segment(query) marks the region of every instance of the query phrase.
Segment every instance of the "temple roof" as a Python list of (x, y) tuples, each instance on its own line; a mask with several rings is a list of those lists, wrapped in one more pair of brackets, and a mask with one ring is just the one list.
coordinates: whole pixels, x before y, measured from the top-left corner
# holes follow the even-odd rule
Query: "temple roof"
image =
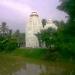
[(37, 12), (32, 12), (31, 16), (30, 14), (31, 18), (33, 16), (38, 16)]

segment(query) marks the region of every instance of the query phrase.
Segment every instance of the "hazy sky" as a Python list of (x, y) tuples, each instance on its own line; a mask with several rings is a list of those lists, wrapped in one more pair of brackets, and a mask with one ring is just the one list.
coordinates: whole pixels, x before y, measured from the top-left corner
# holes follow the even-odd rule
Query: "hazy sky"
[(59, 0), (0, 0), (0, 23), (4, 21), (8, 23), (9, 28), (13, 28), (14, 30), (19, 29), (22, 31), (26, 30), (25, 29), (25, 25), (27, 17), (29, 17), (29, 14), (33, 11), (39, 12), (38, 13), (42, 19), (43, 18), (49, 19), (50, 18), (54, 20), (64, 20), (65, 18), (66, 13), (65, 15), (65, 13), (60, 11), (57, 9), (56, 8), (59, 4)]

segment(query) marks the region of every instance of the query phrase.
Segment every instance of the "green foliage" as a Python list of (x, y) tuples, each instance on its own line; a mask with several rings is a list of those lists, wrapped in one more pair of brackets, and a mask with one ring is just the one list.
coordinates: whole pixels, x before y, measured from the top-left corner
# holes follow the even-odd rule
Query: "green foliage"
[(20, 49), (17, 49), (10, 53), (12, 55), (17, 56), (21, 56), (27, 58), (25, 57), (29, 58), (27, 57), (34, 59), (44, 59), (45, 57), (46, 49), (40, 48), (33, 48), (35, 49), (31, 48), (25, 48), (27, 49), (23, 48), (18, 48)]
[(46, 52), (46, 58), (49, 59), (53, 60), (61, 58), (67, 59), (65, 58), (70, 59), (75, 59), (75, 37), (73, 36), (75, 36), (73, 32), (71, 32), (72, 30), (64, 23), (58, 23), (60, 24), (60, 28), (59, 26), (57, 31), (56, 31), (50, 28), (46, 30), (40, 31), (42, 32), (37, 35), (40, 41), (41, 39), (42, 43), (46, 43), (45, 44), (48, 49)]
[(68, 20), (64, 29), (61, 33), (63, 33), (62, 37), (61, 48), (61, 54), (62, 54), (67, 57), (73, 59), (75, 59), (75, 46), (74, 48), (75, 44), (75, 34), (74, 36), (75, 32), (75, 0), (61, 0), (61, 4), (62, 5), (58, 6), (58, 10), (59, 9), (67, 13), (69, 17), (69, 20)]
[(16, 32), (12, 35), (15, 37), (19, 47), (24, 47), (25, 45), (25, 33), (21, 33), (20, 30), (16, 30)]
[(40, 41), (42, 47), (44, 43), (48, 49), (49, 48), (50, 48), (52, 43), (53, 45), (54, 43), (54, 39), (55, 41), (54, 37), (53, 37), (56, 32), (56, 30), (51, 28), (46, 29), (48, 30), (41, 30), (41, 32), (35, 35), (37, 36), (39, 41)]
[(42, 47), (44, 44), (47, 49), (45, 54), (45, 58), (48, 59), (55, 60), (57, 56), (58, 52), (59, 51), (55, 49), (57, 48), (59, 41), (57, 44), (58, 39), (57, 41), (57, 31), (56, 30), (52, 28), (48, 28), (47, 30), (42, 30), (39, 34), (38, 32), (37, 36), (39, 40), (40, 42), (41, 40)]
[(7, 43), (6, 44), (5, 49), (10, 51), (16, 49), (18, 47), (18, 43), (17, 43), (16, 39), (9, 39)]
[(16, 39), (12, 38), (14, 39), (5, 38), (7, 39), (0, 40), (0, 51), (11, 51), (17, 48), (18, 47)]
[(58, 6), (58, 10), (59, 9), (65, 12), (69, 15), (70, 19), (75, 20), (75, 0), (60, 0), (61, 4), (62, 5)]
[(12, 30), (11, 30), (7, 27), (5, 22), (2, 22), (2, 24), (0, 28), (0, 51), (10, 51), (15, 49), (19, 46), (18, 45), (16, 38), (15, 39), (12, 35)]

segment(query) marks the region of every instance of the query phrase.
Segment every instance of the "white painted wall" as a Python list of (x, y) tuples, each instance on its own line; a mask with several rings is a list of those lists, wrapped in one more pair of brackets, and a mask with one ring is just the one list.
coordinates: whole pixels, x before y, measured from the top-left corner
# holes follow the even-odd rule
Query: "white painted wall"
[(29, 20), (26, 27), (26, 47), (30, 47), (34, 48), (39, 47), (39, 44), (38, 39), (35, 34), (38, 34), (36, 33), (40, 32), (41, 28), (42, 30), (42, 25), (41, 20), (40, 20), (38, 15), (36, 14), (38, 13), (32, 13), (30, 16)]

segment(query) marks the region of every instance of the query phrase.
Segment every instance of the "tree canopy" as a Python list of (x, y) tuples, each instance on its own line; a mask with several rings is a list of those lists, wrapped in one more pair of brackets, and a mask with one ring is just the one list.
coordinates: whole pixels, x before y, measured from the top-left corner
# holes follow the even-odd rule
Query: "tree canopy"
[(63, 11), (67, 13), (69, 15), (69, 19), (73, 21), (75, 21), (75, 0), (60, 0), (61, 3), (58, 7), (58, 9)]

